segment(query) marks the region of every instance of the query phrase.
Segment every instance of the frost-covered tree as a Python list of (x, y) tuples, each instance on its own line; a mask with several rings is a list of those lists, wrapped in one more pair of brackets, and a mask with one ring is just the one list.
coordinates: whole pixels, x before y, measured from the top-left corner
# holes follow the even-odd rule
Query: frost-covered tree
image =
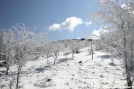
[(10, 29), (9, 29), (6, 31), (5, 29), (1, 29), (3, 30), (0, 30), (0, 49), (1, 59), (5, 62), (6, 66), (6, 75), (10, 74), (8, 73), (9, 69), (9, 67), (13, 64), (14, 60), (13, 61), (15, 53), (14, 52), (15, 44), (14, 46), (15, 42), (15, 36), (12, 30)]
[(18, 70), (17, 71), (17, 78), (16, 89), (18, 89), (19, 86), (20, 74), (23, 67), (26, 63), (26, 62), (35, 58), (37, 53), (36, 50), (36, 42), (37, 44), (36, 35), (32, 32), (27, 30), (27, 28), (25, 26), (26, 25), (14, 27), (12, 27), (16, 30), (17, 38), (17, 42), (13, 45), (15, 45), (15, 55), (14, 59), (15, 58)]
[[(120, 51), (123, 56), (124, 67), (126, 71), (126, 74), (127, 84), (129, 88), (127, 89), (132, 89), (132, 85), (134, 80), (134, 73), (133, 69), (134, 65), (133, 50), (133, 43), (134, 21), (134, 13), (133, 15), (134, 9), (134, 4), (133, 0), (123, 0), (119, 2), (119, 0), (114, 0), (116, 1), (111, 0), (107, 0), (102, 3), (100, 3), (101, 10), (90, 14), (94, 17), (94, 18), (97, 22), (97, 20), (101, 22), (101, 20), (103, 24), (108, 26), (108, 27), (111, 32), (110, 34), (114, 34), (115, 35), (111, 38), (109, 34), (104, 38), (104, 35), (101, 39), (106, 43), (106, 46), (109, 46), (113, 48), (118, 50), (119, 53)], [(111, 40), (113, 41), (111, 42), (110, 43), (110, 44), (106, 41)]]
[[(47, 58), (47, 62), (48, 64), (48, 59), (49, 57), (52, 53), (52, 47), (51, 49), (52, 45), (52, 44), (49, 39), (45, 36), (44, 38), (43, 36), (43, 40), (45, 41), (41, 42), (42, 43), (38, 42), (37, 52), (38, 51), (39, 52), (39, 56), (43, 56), (42, 57), (46, 56)], [(45, 39), (46, 40), (44, 40), (44, 39)]]
[(66, 60), (69, 54), (69, 48), (66, 48), (66, 46), (63, 50), (63, 55), (65, 56)]
[[(45, 38), (45, 36), (49, 33), (41, 34), (36, 34), (28, 29), (28, 28), (24, 26), (26, 25), (20, 26), (16, 25), (18, 26), (12, 26), (13, 29), (9, 29), (5, 30), (6, 29), (0, 29), (0, 58), (1, 58), (0, 60), (4, 60), (4, 61), (6, 65), (6, 74), (8, 74), (9, 69), (12, 64), (15, 64), (13, 65), (17, 66), (17, 72), (16, 89), (20, 88), (19, 87), (19, 83), (21, 71), (24, 66), (27, 62), (28, 61), (32, 60), (38, 57), (36, 56), (39, 56), (39, 52), (41, 51), (37, 49), (42, 46), (41, 44), (42, 42), (44, 43), (43, 41), (46, 41)], [(42, 41), (43, 38), (44, 40)]]
[(54, 55), (54, 65), (58, 57), (60, 51), (63, 51), (64, 45), (61, 43), (60, 43), (56, 42), (58, 43), (53, 43), (52, 46), (52, 51)]
[(78, 41), (72, 40), (69, 44), (69, 50), (71, 50), (72, 55), (72, 59), (74, 59), (74, 54), (77, 52), (79, 52), (80, 46), (81, 48), (80, 43), (76, 42)]
[(48, 59), (50, 56), (51, 54), (52, 56), (52, 47), (51, 49), (52, 45), (51, 43), (48, 44), (44, 44), (44, 45), (40, 47), (40, 52), (41, 50), (40, 54), (43, 56), (46, 56), (47, 58), (47, 63), (49, 63)]
[(91, 54), (92, 56), (92, 60), (93, 58), (93, 53), (94, 55), (93, 50), (93, 39), (94, 35), (90, 34), (92, 35), (87, 35), (87, 33), (85, 31), (86, 36), (86, 40), (85, 40), (88, 45), (89, 48), (89, 42), (90, 44), (90, 50), (88, 47), (88, 54)]
[(67, 60), (67, 58), (70, 52), (69, 49), (70, 40), (66, 40), (62, 42), (64, 47), (63, 50), (63, 54)]

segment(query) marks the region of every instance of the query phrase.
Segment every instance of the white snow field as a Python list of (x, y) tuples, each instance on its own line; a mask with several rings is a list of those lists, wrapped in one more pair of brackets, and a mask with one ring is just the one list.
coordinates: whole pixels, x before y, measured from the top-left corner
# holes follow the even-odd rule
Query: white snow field
[[(92, 61), (91, 56), (92, 55), (88, 55), (88, 50), (87, 48), (83, 48), (79, 54), (76, 54), (75, 53), (73, 61), (71, 58), (71, 53), (68, 57), (68, 59), (67, 60), (61, 51), (60, 55), (59, 55), (55, 65), (53, 65), (53, 57), (50, 57), (49, 60), (49, 64), (47, 64), (47, 59), (44, 57), (40, 57), (38, 60), (34, 61), (28, 61), (26, 65), (23, 68), (21, 75), (20, 81), (19, 83), (20, 89), (105, 89), (112, 88), (110, 89), (119, 88), (125, 88), (126, 81), (125, 76), (123, 76), (124, 69), (123, 68), (120, 60), (117, 58), (114, 59), (114, 64), (109, 64), (111, 63), (111, 59), (109, 54), (101, 50), (95, 50), (94, 53), (94, 58)], [(5, 75), (0, 77), (0, 89), (10, 89), (10, 84), (12, 87), (12, 89), (15, 89), (15, 85), (14, 80), (16, 77), (16, 70), (17, 70), (15, 66), (12, 66), (11, 68), (12, 74), (11, 71), (9, 75)], [(82, 63), (79, 63), (79, 61), (82, 61)]]

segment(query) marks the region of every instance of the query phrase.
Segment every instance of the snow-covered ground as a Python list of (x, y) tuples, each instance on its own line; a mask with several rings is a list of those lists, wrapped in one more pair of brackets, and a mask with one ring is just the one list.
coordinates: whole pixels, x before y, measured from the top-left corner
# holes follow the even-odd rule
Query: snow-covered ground
[[(98, 89), (117, 88), (122, 88), (124, 87), (126, 83), (126, 79), (125, 78), (122, 74), (123, 74), (124, 70), (122, 67), (120, 60), (117, 58), (115, 58), (114, 63), (115, 64), (111, 64), (110, 65), (111, 61), (110, 55), (101, 50), (95, 50), (94, 53), (94, 58), (92, 61), (91, 56), (92, 55), (88, 55), (88, 50), (87, 48), (83, 48), (79, 54), (76, 54), (75, 53), (73, 61), (71, 58), (71, 53), (68, 57), (68, 59), (67, 60), (63, 54), (62, 56), (62, 51), (60, 55), (59, 55), (55, 65), (53, 65), (53, 57), (50, 57), (49, 60), (50, 64), (45, 63), (47, 62), (45, 57), (41, 57), (39, 60), (33, 61), (29, 61), (23, 68), (20, 81), (20, 85), (21, 89)], [(12, 73), (8, 74), (10, 75), (1, 76), (0, 79), (0, 83), (1, 89), (10, 89), (8, 85), (12, 85), (14, 88), (11, 89), (15, 89), (15, 85), (14, 80), (16, 77), (16, 72), (15, 74), (16, 68), (17, 67), (13, 66), (11, 68)], [(82, 63), (78, 63), (81, 61), (82, 61)]]

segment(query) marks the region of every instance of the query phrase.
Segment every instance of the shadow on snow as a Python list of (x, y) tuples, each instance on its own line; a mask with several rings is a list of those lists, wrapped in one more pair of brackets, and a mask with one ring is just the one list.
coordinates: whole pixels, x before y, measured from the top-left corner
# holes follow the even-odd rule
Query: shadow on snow
[(59, 59), (58, 63), (57, 61), (58, 64), (67, 62), (73, 59), (69, 58), (62, 58), (64, 59)]

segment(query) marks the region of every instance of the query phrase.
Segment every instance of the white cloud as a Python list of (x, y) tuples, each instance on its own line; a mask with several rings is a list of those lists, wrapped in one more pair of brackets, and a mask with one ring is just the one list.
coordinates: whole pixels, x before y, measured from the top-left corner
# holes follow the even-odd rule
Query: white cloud
[(49, 27), (49, 30), (53, 30), (53, 31), (61, 29), (60, 28), (60, 24), (56, 24), (56, 23), (52, 25)]
[(104, 29), (108, 27), (106, 25), (103, 29), (102, 27), (98, 30), (94, 30), (91, 35), (92, 40), (93, 39), (97, 39), (100, 38), (101, 34), (106, 33), (110, 32), (108, 31), (110, 30)]
[(81, 37), (77, 37), (76, 39), (81, 39)]
[(100, 30), (94, 30), (92, 33), (92, 35), (96, 36), (100, 36)]
[(51, 25), (48, 29), (54, 31), (59, 30), (63, 30), (68, 29), (66, 30), (74, 31), (74, 28), (77, 26), (82, 24), (83, 23), (81, 18), (73, 17), (69, 17), (71, 18), (68, 18), (63, 22), (60, 24), (54, 23), (56, 24)]
[(92, 21), (88, 21), (90, 22), (85, 22), (85, 25), (88, 26), (92, 25)]
[(99, 2), (106, 3), (110, 2), (110, 0), (99, 0), (101, 1)]

